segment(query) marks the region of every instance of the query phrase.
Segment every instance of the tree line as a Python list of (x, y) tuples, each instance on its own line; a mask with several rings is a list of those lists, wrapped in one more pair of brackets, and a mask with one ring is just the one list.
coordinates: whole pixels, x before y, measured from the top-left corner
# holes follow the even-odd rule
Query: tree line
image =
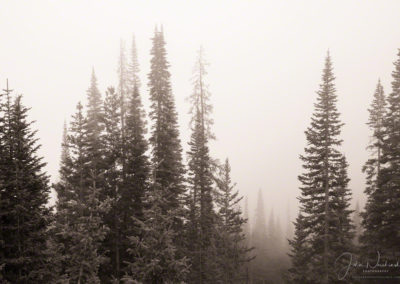
[[(242, 200), (231, 177), (231, 169), (228, 159), (221, 163), (210, 155), (210, 141), (215, 138), (212, 128), (212, 107), (206, 81), (207, 71), (203, 48), (199, 49), (193, 75), (193, 91), (189, 98), (191, 116), (189, 150), (183, 154), (178, 127), (178, 115), (171, 86), (164, 31), (156, 28), (152, 37), (151, 64), (148, 80), (150, 111), (147, 116), (143, 109), (137, 50), (134, 37), (128, 53), (121, 43), (118, 67), (118, 84), (107, 88), (103, 97), (99, 90), (94, 69), (87, 93), (87, 104), (78, 103), (74, 114), (64, 128), (58, 181), (51, 186), (44, 170), (45, 163), (38, 153), (40, 145), (21, 95), (14, 95), (7, 84), (0, 97), (0, 283), (311, 283), (359, 283), (363, 271), (362, 266), (350, 270), (345, 279), (341, 279), (341, 273), (349, 260), (339, 256), (348, 252), (362, 263), (376, 263), (377, 257), (389, 263), (396, 263), (400, 250), (400, 190), (400, 49), (392, 76), (392, 90), (386, 97), (382, 84), (378, 82), (369, 111), (368, 125), (372, 133), (368, 148), (370, 155), (364, 166), (367, 202), (362, 211), (357, 204), (355, 212), (350, 209), (351, 195), (346, 158), (340, 147), (343, 141), (340, 137), (343, 124), (336, 106), (337, 98), (331, 55), (327, 55), (310, 125), (305, 132), (307, 144), (300, 158), (303, 163), (303, 171), (298, 178), (300, 182), (299, 211), (292, 232), (290, 219), (284, 234), (278, 218), (271, 213), (267, 223), (262, 194), (260, 190), (252, 230), (248, 221), (247, 199), (243, 211), (240, 206)], [(58, 194), (54, 208), (47, 206), (51, 187)], [(379, 271), (363, 282), (379, 283)], [(394, 266), (387, 269), (385, 276), (398, 276)]]
[[(5, 283), (241, 283), (248, 278), (244, 267), (250, 260), (250, 248), (245, 240), (244, 229), (246, 222), (239, 204), (242, 198), (231, 179), (231, 168), (227, 158), (223, 164), (209, 155), (209, 142), (213, 138), (210, 96), (205, 79), (207, 74), (203, 48), (198, 51), (193, 77), (193, 93), (189, 96), (191, 119), (190, 128), (192, 133), (187, 154), (187, 166), (183, 161), (184, 155), (180, 141), (175, 103), (170, 81), (169, 67), (163, 30), (156, 28), (152, 37), (151, 68), (148, 78), (149, 97), (151, 102), (148, 122), (142, 103), (137, 52), (134, 37), (128, 53), (121, 43), (118, 68), (118, 84), (107, 88), (104, 98), (98, 88), (96, 75), (93, 70), (87, 94), (87, 105), (78, 104), (69, 124), (64, 125), (59, 181), (50, 186), (48, 176), (44, 171), (45, 164), (36, 152), (40, 146), (27, 115), (28, 109), (21, 104), (21, 95), (13, 98), (7, 86), (1, 98), (0, 143), (0, 183), (1, 187), (0, 212), (0, 282)], [(55, 208), (47, 207), (51, 187), (57, 192)]]

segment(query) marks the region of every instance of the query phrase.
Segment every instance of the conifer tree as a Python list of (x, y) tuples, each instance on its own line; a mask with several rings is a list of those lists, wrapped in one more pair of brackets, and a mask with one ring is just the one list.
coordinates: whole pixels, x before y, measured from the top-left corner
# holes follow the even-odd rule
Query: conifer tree
[[(300, 210), (302, 218), (300, 224), (296, 225), (297, 229), (303, 231), (295, 234), (296, 238), (303, 233), (307, 234), (304, 240), (307, 244), (302, 246), (310, 249), (308, 262), (310, 263), (308, 274), (313, 276), (316, 283), (336, 283), (338, 277), (334, 272), (334, 261), (341, 253), (350, 251), (349, 244), (353, 238), (350, 220), (349, 199), (350, 193), (348, 188), (347, 167), (344, 157), (338, 150), (342, 142), (339, 137), (342, 125), (336, 106), (337, 97), (335, 91), (333, 70), (330, 57), (328, 52), (325, 62), (320, 88), (315, 106), (315, 111), (312, 117), (311, 125), (306, 131), (307, 146), (305, 150), (305, 155), (300, 156), (303, 163), (304, 173), (298, 177), (301, 183)], [(292, 253), (293, 261), (297, 256)], [(303, 270), (292, 267), (298, 272)]]
[(0, 192), (0, 278), (5, 283), (42, 283), (50, 281), (50, 273), (48, 269), (48, 258), (46, 242), (48, 238), (48, 226), (51, 219), (51, 209), (46, 207), (49, 196), (48, 176), (42, 171), (45, 164), (37, 152), (40, 146), (36, 137), (36, 131), (32, 130), (32, 123), (28, 118), (28, 108), (24, 107), (19, 96), (12, 100), (11, 90), (7, 87), (4, 91), (5, 101), (1, 107), (1, 153), (0, 182), (2, 190)]
[(382, 202), (380, 192), (378, 192), (378, 180), (383, 163), (382, 154), (385, 135), (385, 125), (384, 121), (386, 114), (386, 107), (387, 105), (383, 87), (379, 79), (369, 111), (369, 119), (367, 124), (372, 132), (371, 141), (367, 148), (370, 152), (370, 156), (363, 168), (363, 172), (367, 173), (366, 182), (367, 186), (365, 192), (367, 195), (367, 201), (365, 207), (365, 211), (360, 214), (363, 217), (362, 224), (365, 229), (360, 238), (361, 243), (363, 248), (363, 252), (369, 251), (374, 255), (379, 248), (377, 246), (380, 242), (379, 238), (377, 234), (381, 228), (383, 213), (379, 207), (379, 203)]
[[(189, 246), (188, 250), (191, 260), (190, 282), (197, 283), (202, 283), (215, 282), (217, 274), (216, 251), (216, 229), (217, 217), (215, 212), (212, 192), (213, 176), (211, 165), (212, 162), (209, 153), (208, 142), (212, 134), (210, 128), (212, 121), (210, 118), (211, 106), (209, 102), (210, 94), (207, 89), (204, 81), (206, 75), (205, 64), (203, 56), (203, 50), (200, 48), (197, 61), (195, 67), (193, 82), (194, 88), (193, 94), (189, 97), (191, 105), (190, 113), (192, 114), (191, 126), (193, 131), (190, 142), (190, 151), (188, 152), (189, 166), (189, 191), (187, 203), (189, 210), (188, 222), (186, 226), (189, 233), (187, 243)], [(195, 244), (194, 250), (191, 244)]]
[[(156, 236), (169, 236), (156, 242), (165, 241), (164, 247), (157, 243), (149, 241), (148, 246), (158, 245), (152, 249), (157, 250), (161, 247), (164, 251), (156, 252), (165, 256), (163, 262), (160, 262), (161, 268), (156, 270), (159, 274), (162, 270), (166, 275), (175, 274), (176, 267), (186, 266), (186, 259), (183, 254), (183, 240), (176, 236), (182, 231), (183, 219), (183, 196), (185, 188), (183, 184), (184, 178), (184, 168), (182, 164), (182, 151), (180, 143), (177, 116), (174, 99), (171, 88), (170, 81), (170, 74), (168, 70), (169, 64), (166, 58), (165, 44), (163, 30), (159, 31), (156, 29), (152, 40), (153, 46), (151, 50), (151, 70), (148, 76), (149, 82), (151, 109), (149, 114), (152, 121), (150, 140), (152, 156), (151, 161), (151, 175), (150, 192), (148, 200), (154, 200), (155, 203), (147, 214), (163, 214), (155, 218), (151, 219), (152, 225), (150, 229)], [(173, 240), (172, 245), (168, 242), (169, 238)], [(157, 221), (164, 222), (163, 224), (153, 223)], [(152, 260), (147, 258), (146, 264)], [(182, 268), (183, 276), (186, 270)], [(146, 257), (151, 257), (148, 253)], [(169, 226), (172, 221), (172, 227)], [(162, 231), (153, 231), (157, 229)]]
[(217, 198), (218, 212), (218, 231), (219, 235), (218, 242), (218, 260), (220, 269), (222, 283), (241, 283), (248, 278), (246, 269), (246, 265), (251, 259), (247, 254), (252, 250), (246, 245), (245, 241), (246, 237), (243, 231), (243, 226), (248, 220), (243, 219), (241, 210), (237, 209), (239, 202), (243, 199), (239, 196), (239, 192), (234, 190), (235, 184), (232, 184), (230, 174), (231, 169), (227, 158), (221, 169), (217, 184), (219, 192), (219, 197)]
[(129, 100), (127, 106), (125, 140), (126, 148), (125, 153), (126, 163), (125, 176), (121, 190), (121, 198), (118, 206), (121, 210), (122, 215), (121, 226), (120, 230), (122, 235), (121, 244), (121, 263), (132, 262), (127, 250), (131, 246), (130, 241), (131, 236), (135, 239), (139, 237), (143, 237), (142, 227), (138, 223), (143, 222), (145, 218), (150, 218), (144, 215), (144, 206), (151, 206), (145, 199), (145, 195), (148, 194), (150, 179), (150, 167), (147, 155), (148, 144), (145, 138), (145, 119), (139, 91), (140, 82), (138, 76), (138, 67), (135, 46), (133, 42), (132, 55), (132, 66), (129, 78), (133, 85), (130, 89), (133, 92), (129, 94)]
[(110, 209), (103, 218), (109, 229), (108, 233), (104, 241), (102, 251), (106, 252), (110, 262), (104, 264), (101, 270), (102, 273), (101, 278), (103, 282), (110, 282), (112, 278), (118, 279), (120, 271), (120, 220), (120, 208), (118, 207), (121, 197), (122, 178), (121, 169), (121, 149), (122, 145), (121, 132), (121, 105), (120, 98), (113, 87), (109, 87), (106, 92), (104, 103), (104, 123), (105, 129), (103, 137), (104, 149), (104, 160), (107, 168), (104, 174), (104, 179), (105, 183), (102, 192), (103, 200), (110, 199)]
[(87, 138), (87, 151), (89, 166), (88, 164), (88, 169), (89, 173), (92, 177), (96, 177), (93, 181), (97, 187), (101, 188), (104, 183), (103, 178), (104, 171), (104, 167), (105, 167), (102, 154), (104, 150), (102, 143), (101, 135), (104, 128), (103, 121), (103, 113), (102, 104), (103, 104), (100, 93), (97, 86), (97, 79), (93, 68), (91, 78), (91, 83), (89, 88), (87, 91), (87, 111), (85, 129), (86, 134)]
[[(374, 257), (376, 259), (376, 251), (380, 252), (382, 258), (389, 261), (396, 262), (398, 258), (398, 253), (400, 250), (400, 237), (399, 233), (400, 221), (400, 211), (399, 206), (400, 194), (398, 188), (398, 179), (400, 175), (400, 74), (400, 48), (398, 52), (398, 57), (394, 65), (395, 67), (392, 73), (392, 90), (387, 99), (388, 106), (383, 121), (383, 133), (382, 154), (380, 158), (380, 166), (377, 181), (376, 190), (368, 192), (369, 194), (364, 216), (366, 217), (363, 223), (366, 232), (362, 239), (363, 242), (366, 246), (371, 245), (370, 250), (375, 250)], [(398, 273), (396, 268), (394, 273)]]
[(62, 147), (68, 147), (70, 154), (61, 161), (60, 176), (60, 181), (54, 186), (58, 196), (56, 205), (57, 211), (55, 223), (56, 239), (58, 243), (58, 252), (62, 255), (61, 262), (61, 269), (58, 277), (58, 281), (69, 281), (77, 283), (100, 283), (98, 272), (100, 264), (105, 260), (103, 255), (99, 252), (100, 246), (105, 237), (107, 230), (102, 221), (102, 217), (108, 209), (108, 202), (100, 200), (100, 190), (96, 183), (98, 177), (89, 171), (90, 161), (88, 148), (87, 121), (83, 113), (83, 106), (79, 103), (77, 107), (77, 111), (72, 119), (69, 134), (67, 137), (67, 144)]
[(157, 187), (153, 190), (158, 190), (162, 192), (163, 199), (166, 203), (162, 205), (164, 214), (171, 209), (176, 209), (182, 206), (181, 201), (184, 192), (183, 179), (184, 169), (182, 163), (182, 151), (180, 143), (176, 109), (170, 82), (169, 64), (166, 58), (166, 51), (163, 31), (158, 31), (156, 27), (153, 39), (152, 37), (153, 45), (151, 51), (151, 70), (148, 76), (149, 82), (151, 109), (149, 114), (152, 122), (150, 142), (152, 146), (152, 177), (154, 180), (153, 185)]

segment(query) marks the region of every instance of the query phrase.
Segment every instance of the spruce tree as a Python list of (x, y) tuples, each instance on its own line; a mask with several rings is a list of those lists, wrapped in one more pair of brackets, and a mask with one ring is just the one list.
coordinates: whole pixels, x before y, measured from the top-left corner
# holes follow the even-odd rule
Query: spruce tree
[[(151, 179), (148, 200), (153, 203), (145, 215), (149, 222), (148, 227), (152, 236), (146, 241), (147, 253), (142, 255), (142, 263), (154, 265), (153, 257), (155, 253), (163, 256), (161, 261), (157, 263), (158, 268), (153, 271), (152, 279), (171, 279), (172, 275), (182, 277), (186, 276), (186, 259), (183, 254), (183, 240), (177, 237), (182, 230), (183, 218), (184, 169), (182, 163), (182, 150), (180, 144), (176, 109), (170, 83), (170, 74), (168, 70), (169, 65), (166, 58), (165, 42), (163, 32), (156, 29), (153, 39), (151, 66), (151, 70), (148, 76), (149, 82), (151, 108), (150, 115), (152, 122), (150, 140), (152, 157), (151, 162)], [(184, 280), (182, 278), (178, 278), (174, 281)], [(176, 269), (181, 269), (180, 273)]]
[[(125, 176), (121, 190), (121, 198), (118, 206), (121, 210), (122, 215), (121, 226), (120, 230), (122, 235), (121, 244), (121, 257), (122, 263), (131, 263), (136, 261), (133, 254), (133, 259), (128, 253), (128, 248), (132, 246), (130, 238), (138, 239), (143, 237), (143, 227), (138, 224), (150, 217), (144, 215), (145, 211), (145, 206), (150, 206), (149, 201), (145, 199), (149, 189), (150, 179), (150, 166), (147, 154), (148, 145), (145, 136), (146, 131), (145, 126), (145, 116), (141, 101), (139, 90), (140, 83), (138, 77), (138, 67), (136, 55), (136, 49), (133, 42), (132, 55), (132, 66), (129, 78), (133, 85), (129, 90), (133, 91), (129, 95), (129, 100), (127, 106), (126, 122), (125, 141), (126, 148), (125, 153), (126, 163)], [(128, 268), (128, 273), (133, 271)]]
[(385, 135), (385, 121), (387, 103), (383, 87), (379, 79), (376, 87), (371, 105), (369, 109), (369, 119), (367, 124), (372, 132), (370, 143), (367, 148), (370, 152), (370, 156), (363, 168), (363, 170), (366, 174), (366, 187), (365, 192), (367, 196), (367, 201), (365, 207), (365, 211), (360, 214), (363, 216), (362, 224), (365, 229), (360, 238), (362, 249), (361, 251), (365, 252), (370, 251), (374, 257), (379, 248), (377, 247), (380, 242), (379, 236), (377, 235), (380, 231), (384, 213), (382, 212), (382, 208), (379, 203), (383, 202), (381, 193), (378, 186), (378, 179), (380, 175), (381, 168), (384, 166), (382, 156)]
[[(379, 251), (381, 258), (393, 262), (397, 262), (400, 249), (400, 236), (399, 232), (400, 224), (400, 211), (399, 206), (400, 194), (398, 188), (398, 182), (400, 175), (400, 74), (400, 48), (398, 54), (398, 59), (394, 64), (395, 68), (392, 74), (392, 90), (387, 99), (388, 106), (383, 121), (383, 139), (379, 173), (378, 173), (376, 190), (370, 192), (365, 211), (368, 216), (363, 222), (366, 232), (362, 239), (363, 243), (367, 245), (374, 245), (370, 248), (375, 250), (374, 256), (375, 260), (377, 256), (375, 251)], [(398, 274), (398, 269), (394, 269), (393, 273)]]
[(251, 250), (245, 242), (246, 238), (243, 227), (247, 220), (242, 217), (242, 211), (238, 209), (238, 205), (242, 198), (237, 190), (234, 190), (235, 184), (232, 184), (230, 175), (231, 169), (227, 158), (225, 162), (222, 166), (217, 182), (219, 197), (217, 198), (218, 212), (218, 246), (217, 246), (219, 270), (221, 275), (220, 279), (222, 283), (241, 283), (248, 278), (246, 267), (251, 258), (247, 255)]
[(46, 207), (49, 197), (48, 177), (43, 170), (45, 164), (37, 153), (40, 146), (36, 137), (36, 131), (32, 130), (32, 123), (28, 118), (28, 109), (23, 105), (19, 95), (12, 101), (11, 91), (8, 87), (4, 90), (5, 101), (1, 107), (1, 153), (0, 182), (1, 186), (0, 197), (0, 276), (3, 283), (45, 283), (50, 281), (48, 267), (49, 258), (47, 252), (48, 226), (51, 219), (51, 209)]
[[(314, 283), (336, 283), (338, 279), (334, 271), (334, 261), (341, 253), (350, 251), (349, 244), (352, 238), (352, 227), (350, 223), (349, 197), (350, 193), (347, 187), (348, 180), (347, 175), (347, 165), (343, 156), (338, 149), (342, 142), (339, 137), (342, 125), (336, 106), (337, 98), (334, 83), (334, 78), (331, 60), (328, 52), (326, 59), (316, 105), (310, 126), (306, 131), (307, 146), (305, 150), (305, 155), (300, 156), (303, 163), (304, 173), (298, 177), (301, 183), (300, 210), (302, 218), (302, 224), (296, 225), (296, 228), (306, 233), (305, 241), (307, 245), (302, 246), (310, 249), (308, 262), (312, 265), (308, 267), (307, 275), (302, 276), (312, 275)], [(298, 272), (303, 270), (292, 267)], [(292, 254), (292, 259), (296, 259), (296, 255)], [(300, 231), (295, 236), (301, 235)]]
[(120, 208), (118, 207), (121, 197), (122, 178), (121, 171), (121, 148), (122, 144), (121, 133), (121, 110), (120, 97), (113, 87), (109, 87), (106, 92), (104, 103), (104, 122), (105, 130), (102, 138), (104, 145), (104, 160), (107, 168), (104, 174), (104, 187), (102, 190), (102, 200), (110, 199), (110, 210), (104, 215), (104, 221), (110, 229), (104, 241), (102, 250), (107, 253), (110, 262), (104, 264), (101, 270), (102, 274), (102, 281), (111, 281), (112, 277), (118, 279), (120, 270), (120, 220)]
[(181, 201), (184, 192), (183, 179), (184, 169), (182, 163), (182, 151), (180, 143), (177, 116), (173, 94), (172, 93), (170, 81), (169, 64), (166, 58), (166, 51), (163, 31), (158, 31), (156, 27), (153, 39), (152, 37), (153, 45), (151, 51), (151, 70), (148, 76), (149, 82), (151, 109), (149, 114), (152, 121), (150, 142), (152, 146), (152, 174), (154, 190), (158, 190), (162, 192), (162, 198), (166, 203), (162, 205), (164, 214), (171, 209), (176, 209), (182, 206)]
[(94, 69), (92, 70), (91, 83), (89, 88), (87, 91), (87, 102), (88, 100), (85, 129), (87, 140), (88, 169), (89, 173), (92, 177), (96, 187), (102, 187), (104, 183), (103, 178), (104, 170), (105, 164), (104, 166), (103, 155), (104, 149), (101, 137), (104, 128), (103, 121), (103, 114), (101, 94), (100, 93), (97, 86), (97, 80)]
[(194, 89), (192, 94), (189, 98), (191, 105), (190, 113), (192, 114), (191, 127), (193, 131), (189, 145), (191, 150), (188, 152), (189, 168), (189, 176), (188, 180), (189, 186), (189, 191), (187, 199), (187, 206), (189, 209), (188, 223), (186, 225), (188, 233), (188, 238), (187, 243), (189, 246), (188, 251), (191, 261), (190, 282), (197, 283), (202, 283), (215, 282), (217, 275), (216, 252), (216, 228), (217, 218), (214, 207), (213, 196), (213, 176), (208, 145), (209, 140), (212, 135), (210, 128), (212, 121), (210, 117), (211, 107), (209, 100), (210, 94), (207, 89), (205, 83), (206, 72), (203, 51), (200, 47), (196, 63), (193, 81)]
[(77, 106), (77, 111), (72, 119), (69, 134), (67, 137), (67, 145), (62, 145), (69, 148), (69, 155), (61, 161), (60, 176), (60, 181), (54, 186), (58, 196), (56, 205), (57, 211), (55, 223), (56, 241), (58, 244), (57, 250), (62, 255), (61, 262), (61, 269), (58, 277), (58, 281), (69, 281), (79, 283), (100, 283), (98, 272), (100, 264), (105, 260), (104, 256), (99, 251), (101, 243), (104, 239), (108, 228), (103, 224), (102, 217), (108, 209), (108, 202), (100, 201), (100, 195), (101, 189), (97, 186), (96, 181), (98, 177), (93, 175), (88, 168), (91, 166), (88, 151), (87, 121), (83, 113), (83, 108), (80, 102)]

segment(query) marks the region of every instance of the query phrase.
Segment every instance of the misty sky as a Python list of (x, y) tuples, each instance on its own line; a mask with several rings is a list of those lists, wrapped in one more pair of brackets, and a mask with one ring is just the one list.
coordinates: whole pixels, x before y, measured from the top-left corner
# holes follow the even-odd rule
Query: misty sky
[(197, 49), (203, 44), (210, 67), (208, 79), (214, 108), (214, 132), (217, 138), (210, 146), (213, 156), (222, 160), (229, 156), (232, 168), (232, 176), (242, 194), (248, 195), (252, 215), (258, 189), (262, 189), (268, 214), (272, 208), (285, 219), (286, 208), (290, 203), (292, 215), (297, 212), (298, 176), (302, 171), (299, 156), (306, 145), (304, 131), (309, 125), (326, 53), (329, 48), (333, 60), (338, 98), (338, 106), (344, 126), (342, 134), (344, 141), (342, 149), (348, 158), (350, 185), (356, 199), (363, 203), (364, 176), (361, 171), (368, 154), (366, 148), (370, 134), (366, 125), (369, 105), (379, 77), (382, 81), (386, 94), (390, 92), (391, 73), (400, 43), (400, 1), (166, 1), (0, 1), (0, 88), (5, 88), (5, 79), (9, 78), (11, 88), (24, 95), (24, 103), (31, 108), (30, 117), (35, 120), (48, 172), (55, 182), (57, 178), (63, 121), (70, 118), (79, 100), (85, 101), (92, 65), (95, 69), (99, 83), (99, 88), (103, 95), (107, 86), (115, 85), (120, 39), (124, 39), (129, 48), (133, 32), (136, 37), (141, 73), (143, 102), (148, 105), (147, 75), (149, 71), (151, 39), (156, 24), (163, 24), (165, 35), (173, 90), (179, 115), (182, 144), (186, 150), (190, 133), (187, 97), (193, 92), (190, 81)]

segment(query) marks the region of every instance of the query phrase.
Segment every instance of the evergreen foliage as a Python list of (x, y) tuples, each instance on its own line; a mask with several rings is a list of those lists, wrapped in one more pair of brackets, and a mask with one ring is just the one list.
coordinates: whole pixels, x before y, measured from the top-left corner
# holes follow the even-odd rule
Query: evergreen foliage
[(7, 81), (7, 87), (2, 95), (0, 129), (0, 149), (1, 153), (0, 162), (0, 269), (0, 279), (5, 283), (37, 283), (49, 281), (49, 256), (47, 252), (48, 226), (51, 219), (51, 209), (46, 206), (49, 196), (48, 176), (42, 171), (45, 164), (37, 153), (40, 147), (36, 135), (36, 131), (32, 130), (32, 123), (28, 118), (28, 109), (22, 103), (22, 96), (17, 96), (13, 100)]
[[(308, 254), (308, 270), (303, 270), (304, 266), (300, 268), (293, 267), (292, 273), (307, 273), (303, 275), (292, 275), (293, 280), (305, 277), (312, 277), (309, 283), (335, 283), (339, 280), (334, 270), (336, 258), (344, 252), (352, 252), (351, 242), (353, 235), (350, 218), (349, 201), (351, 194), (347, 186), (349, 180), (347, 176), (347, 164), (343, 155), (338, 149), (342, 142), (339, 137), (342, 125), (336, 106), (337, 98), (334, 83), (334, 78), (331, 60), (328, 52), (326, 59), (320, 87), (310, 127), (306, 131), (307, 146), (305, 150), (305, 155), (300, 156), (303, 163), (304, 173), (298, 177), (301, 183), (300, 209), (301, 215), (301, 224), (296, 224), (296, 229), (303, 232), (296, 232), (295, 237), (299, 238), (302, 234), (306, 234), (301, 248), (292, 247), (292, 260), (296, 259), (296, 251), (301, 252), (304, 247)], [(292, 242), (292, 246), (299, 243)]]
[[(367, 188), (368, 200), (365, 209), (363, 224), (365, 231), (361, 239), (362, 243), (366, 246), (376, 260), (378, 250), (383, 259), (394, 262), (398, 261), (398, 253), (400, 250), (400, 236), (399, 232), (400, 222), (400, 210), (398, 205), (400, 198), (398, 187), (398, 183), (400, 175), (400, 49), (398, 52), (398, 58), (394, 64), (395, 67), (392, 73), (392, 91), (387, 98), (387, 107), (381, 124), (378, 116), (374, 111), (380, 115), (382, 114), (377, 107), (378, 103), (383, 105), (383, 91), (379, 90), (379, 95), (375, 95), (373, 104), (370, 114), (370, 119), (369, 124), (373, 129), (377, 142), (375, 148), (376, 149), (381, 147), (382, 151), (379, 161), (376, 165), (377, 177), (376, 189)], [(377, 126), (382, 126), (384, 132), (380, 132), (381, 128)]]
[(100, 283), (98, 272), (100, 264), (105, 260), (104, 256), (99, 251), (101, 243), (105, 237), (108, 228), (103, 224), (102, 217), (107, 211), (109, 206), (109, 201), (100, 201), (100, 189), (95, 182), (99, 179), (90, 168), (92, 166), (88, 151), (90, 138), (87, 134), (87, 120), (84, 116), (83, 111), (83, 106), (79, 103), (77, 106), (77, 112), (72, 118), (69, 134), (67, 137), (67, 144), (62, 146), (69, 149), (69, 154), (61, 161), (60, 176), (60, 181), (54, 186), (58, 196), (56, 206), (57, 212), (54, 226), (56, 247), (57, 251), (61, 256), (60, 258), (58, 282), (71, 281), (78, 283)]
[(248, 221), (242, 217), (242, 211), (238, 208), (239, 202), (243, 199), (239, 196), (239, 192), (234, 190), (235, 185), (231, 181), (231, 167), (227, 158), (223, 166), (222, 165), (219, 177), (217, 181), (219, 196), (217, 199), (218, 211), (218, 242), (217, 249), (218, 255), (217, 257), (222, 283), (242, 283), (249, 280), (248, 271), (246, 270), (247, 264), (251, 259), (249, 256), (251, 250), (246, 243), (246, 236), (242, 228)]

